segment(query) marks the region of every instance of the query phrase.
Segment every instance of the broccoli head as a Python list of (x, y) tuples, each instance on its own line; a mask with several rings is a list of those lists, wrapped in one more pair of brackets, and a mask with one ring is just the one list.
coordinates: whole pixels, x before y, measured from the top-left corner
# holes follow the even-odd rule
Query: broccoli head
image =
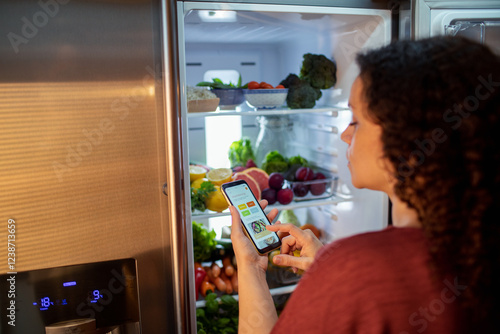
[(323, 55), (317, 55), (308, 53), (303, 55), (303, 60), (302, 67), (300, 71), (300, 78), (309, 82), (313, 88), (320, 89), (326, 89), (330, 88), (334, 86), (337, 80), (336, 75), (337, 68), (335, 62), (329, 59)]
[(312, 108), (315, 106), (316, 100), (321, 97), (321, 91), (312, 87), (309, 83), (305, 82), (302, 85), (290, 88), (287, 95), (287, 104), (291, 109)]
[(285, 79), (280, 82), (280, 84), (284, 86), (285, 88), (289, 88), (298, 86), (302, 85), (302, 82), (300, 78), (295, 74), (289, 74)]
[(315, 101), (321, 97), (321, 91), (312, 87), (308, 81), (300, 79), (297, 75), (293, 74), (289, 74), (285, 79), (279, 83), (288, 89), (287, 100), (287, 106), (292, 109), (311, 108), (315, 106)]

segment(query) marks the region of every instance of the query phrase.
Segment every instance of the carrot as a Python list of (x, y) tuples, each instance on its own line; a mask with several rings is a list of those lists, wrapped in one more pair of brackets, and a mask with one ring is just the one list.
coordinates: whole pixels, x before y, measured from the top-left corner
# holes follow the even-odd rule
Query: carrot
[(228, 294), (232, 294), (233, 290), (233, 288), (230, 280), (223, 271), (220, 276), (220, 277), (224, 282), (226, 285), (226, 291), (224, 291)]
[(219, 277), (219, 276), (221, 272), (221, 268), (214, 262), (211, 267), (212, 271), (214, 277)]
[(224, 273), (229, 277), (233, 276), (235, 272), (235, 268), (233, 266), (231, 262), (231, 258), (229, 257), (224, 257), (222, 261), (223, 263)]
[(225, 283), (220, 277), (216, 277), (215, 279), (214, 277), (214, 284), (216, 285), (217, 289), (223, 292), (225, 292), (227, 288), (226, 284)]
[(238, 293), (238, 282), (237, 273), (236, 271), (232, 277), (231, 275), (231, 281), (232, 287), (234, 292)]
[(200, 288), (202, 296), (204, 297), (207, 295), (208, 291), (214, 292), (215, 290), (215, 286), (211, 283), (207, 281), (203, 281), (201, 284)]
[(225, 292), (227, 287), (226, 286), (225, 282), (219, 277), (214, 277), (213, 270), (209, 267), (204, 267), (205, 270), (210, 282), (211, 282), (215, 285), (217, 289), (223, 292)]

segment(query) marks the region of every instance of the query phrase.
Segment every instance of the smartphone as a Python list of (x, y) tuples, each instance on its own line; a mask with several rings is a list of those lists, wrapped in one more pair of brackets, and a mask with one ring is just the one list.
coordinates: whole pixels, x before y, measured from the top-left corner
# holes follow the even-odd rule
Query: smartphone
[(280, 247), (281, 243), (277, 233), (266, 229), (266, 225), (271, 225), (266, 215), (260, 206), (257, 199), (251, 191), (246, 181), (242, 180), (235, 181), (222, 184), (222, 191), (227, 202), (238, 210), (245, 233), (249, 237), (258, 253), (263, 255)]

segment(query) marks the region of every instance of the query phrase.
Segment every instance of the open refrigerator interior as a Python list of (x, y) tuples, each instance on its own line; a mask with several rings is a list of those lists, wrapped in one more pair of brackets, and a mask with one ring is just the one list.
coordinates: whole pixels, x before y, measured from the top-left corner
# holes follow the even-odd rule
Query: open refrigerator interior
[[(265, 134), (271, 130), (262, 123), (277, 122), (282, 130), (279, 137), (271, 137), (269, 147), (280, 147), (280, 153), (287, 158), (299, 155), (307, 160), (315, 171), (322, 170), (335, 180), (332, 190), (325, 195), (300, 198), (295, 196), (291, 203), (270, 205), (266, 211), (276, 207), (279, 211), (292, 210), (300, 225), (313, 224), (320, 232), (324, 243), (357, 233), (382, 229), (388, 223), (388, 199), (382, 193), (356, 189), (351, 185), (346, 156), (347, 145), (341, 141), (340, 135), (351, 119), (348, 103), (350, 87), (357, 74), (355, 53), (389, 43), (391, 26), (390, 11), (358, 8), (202, 3), (181, 2), (179, 6), (180, 63), (187, 65), (181, 69), (182, 108), (183, 118), (187, 120), (188, 164), (206, 165), (210, 168), (231, 168), (228, 152), (231, 143), (248, 137), (258, 157), (255, 162), (260, 169), (266, 152), (258, 152)], [(273, 109), (257, 109), (246, 101), (229, 109), (219, 107), (209, 112), (188, 112), (186, 88), (216, 77), (235, 83), (240, 75), (243, 84), (252, 81), (264, 81), (276, 86), (291, 73), (299, 75), (305, 53), (321, 54), (335, 61), (337, 68), (337, 82), (332, 88), (324, 90), (313, 108), (291, 109), (286, 105)], [(190, 222), (197, 222), (216, 232), (216, 239), (227, 239), (227, 227), (231, 222), (228, 210), (221, 212), (190, 210)], [(279, 277), (270, 281), (271, 292), (278, 298), (294, 289), (297, 280), (295, 276), (280, 270)], [(203, 296), (199, 298), (197, 307), (204, 306)]]

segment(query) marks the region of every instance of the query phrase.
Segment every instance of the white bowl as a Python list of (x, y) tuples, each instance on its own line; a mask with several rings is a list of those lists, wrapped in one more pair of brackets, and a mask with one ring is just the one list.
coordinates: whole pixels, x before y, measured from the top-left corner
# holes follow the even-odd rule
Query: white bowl
[(243, 91), (246, 101), (252, 106), (258, 109), (274, 109), (283, 106), (286, 100), (288, 89), (244, 89)]

